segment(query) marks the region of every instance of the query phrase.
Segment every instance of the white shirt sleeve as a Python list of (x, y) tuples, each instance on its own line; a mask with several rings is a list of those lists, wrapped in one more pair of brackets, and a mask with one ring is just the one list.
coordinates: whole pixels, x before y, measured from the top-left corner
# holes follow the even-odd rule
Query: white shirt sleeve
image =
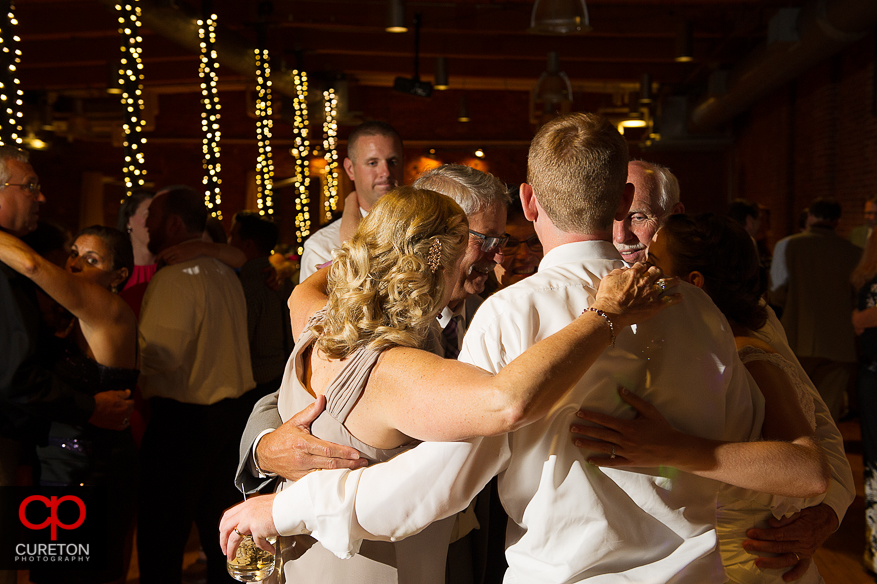
[(786, 250), (788, 239), (782, 239), (775, 245), (770, 271), (770, 302), (781, 307), (785, 302), (785, 294), (788, 283), (788, 270), (786, 260)]
[(489, 438), (478, 438), (465, 442), (424, 443), (384, 463), (356, 471), (336, 470), (313, 472), (277, 494), (273, 507), (274, 523), (281, 535), (309, 534), (319, 540), (323, 546), (340, 558), (348, 558), (357, 552), (363, 539), (387, 541), (394, 541), (416, 534), (433, 522), (462, 511), (493, 477), (504, 469), (510, 457), (507, 435)]

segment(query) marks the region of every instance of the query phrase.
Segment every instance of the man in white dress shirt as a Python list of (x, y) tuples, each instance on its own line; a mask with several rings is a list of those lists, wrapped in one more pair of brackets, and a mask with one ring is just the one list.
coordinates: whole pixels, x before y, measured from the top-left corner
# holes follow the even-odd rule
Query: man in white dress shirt
[[(355, 184), (358, 203), (361, 212), (367, 213), (379, 198), (395, 187), (400, 185), (403, 179), (404, 159), (402, 140), (394, 128), (385, 122), (369, 121), (360, 125), (352, 131), (348, 139), (348, 156), (344, 161), (343, 166), (349, 177)], [(332, 260), (332, 251), (341, 246), (341, 218), (316, 231), (305, 243), (301, 261), (300, 280), (304, 280), (316, 271), (316, 267)]]
[[(310, 533), (340, 557), (356, 552), (361, 539), (396, 539), (411, 535), (431, 522), (461, 510), (492, 476), (499, 475), (499, 494), (510, 518), (506, 540), (507, 582), (574, 582), (588, 579), (623, 582), (724, 582), (714, 526), (716, 483), (667, 469), (641, 469), (637, 472), (597, 468), (584, 461), (588, 454), (575, 447), (567, 434), (580, 406), (615, 415), (634, 415), (619, 399), (616, 390), (621, 384), (655, 404), (675, 427), (704, 437), (738, 441), (756, 437), (762, 422), (762, 399), (740, 363), (727, 322), (702, 292), (681, 284), (684, 301), (633, 330), (613, 331), (618, 339), (544, 419), (507, 435), (453, 443), (425, 443), (389, 461), (366, 469), (325, 471), (308, 475), (273, 499), (272, 521), (281, 534)], [(598, 115), (577, 113), (557, 118), (541, 129), (530, 148), (527, 183), (520, 188), (526, 218), (532, 220), (546, 251), (539, 273), (497, 293), (481, 306), (466, 337), (460, 358), (494, 373), (534, 343), (573, 321), (593, 300), (601, 278), (624, 263), (611, 243), (612, 221), (626, 216), (634, 190), (627, 182), (627, 145), (612, 125)]]

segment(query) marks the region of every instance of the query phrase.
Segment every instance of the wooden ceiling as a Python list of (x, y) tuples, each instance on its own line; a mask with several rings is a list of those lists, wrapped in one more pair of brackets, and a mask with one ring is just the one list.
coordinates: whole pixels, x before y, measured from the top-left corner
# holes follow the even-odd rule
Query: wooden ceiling
[[(592, 32), (581, 36), (550, 37), (527, 34), (532, 0), (473, 0), (407, 1), (407, 19), (412, 22), (415, 13), (421, 14), (420, 75), (431, 81), (436, 57), (446, 57), (451, 88), (530, 90), (546, 67), (547, 52), (558, 51), (561, 68), (571, 79), (575, 90), (611, 93), (636, 89), (643, 74), (650, 73), (654, 82), (675, 92), (704, 86), (711, 71), (731, 67), (765, 41), (768, 22), (780, 8), (802, 5), (797, 0), (588, 0)], [(212, 0), (212, 12), (219, 14), (219, 36), (239, 48), (255, 47), (261, 32), (276, 62), (281, 57), (288, 68), (302, 67), (314, 78), (342, 76), (357, 84), (390, 86), (395, 76), (411, 77), (414, 72), (414, 33), (394, 34), (385, 32), (386, 0)], [(113, 0), (19, 0), (15, 6), (22, 54), (20, 77), (24, 90), (87, 94), (104, 90), (109, 80), (109, 63), (118, 57), (119, 38)], [(191, 48), (167, 37), (169, 28), (180, 31), (203, 11), (201, 4), (193, 0), (140, 0), (144, 13), (144, 59), (146, 87), (159, 91), (197, 91), (198, 56)], [(694, 35), (694, 61), (687, 64), (674, 61), (677, 32), (683, 21), (691, 22)], [(220, 84), (252, 84), (246, 74), (227, 66), (220, 68)], [(162, 24), (149, 31), (150, 18)]]

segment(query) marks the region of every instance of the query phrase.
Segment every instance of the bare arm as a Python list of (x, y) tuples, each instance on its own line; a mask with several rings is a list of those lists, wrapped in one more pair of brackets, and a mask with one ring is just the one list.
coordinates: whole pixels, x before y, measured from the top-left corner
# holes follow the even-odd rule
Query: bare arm
[[(611, 342), (610, 330), (605, 319), (594, 312), (584, 312), (573, 323), (530, 348), (495, 375), (468, 364), (444, 359), (417, 349), (398, 348), (386, 352), (372, 374), (371, 395), (366, 397), (368, 405), (362, 415), (383, 420), (385, 426), (419, 440), (440, 441), (502, 434), (538, 420), (580, 379)], [(640, 264), (627, 270), (617, 270), (603, 279), (593, 306), (609, 314), (619, 333), (621, 327), (643, 320), (682, 298), (678, 295), (659, 300), (652, 284), (660, 277), (660, 271)]]
[(79, 319), (83, 334), (97, 361), (108, 366), (134, 366), (134, 352), (136, 336), (136, 319), (127, 304), (115, 294), (104, 288), (68, 272), (45, 259), (19, 239), (0, 230), (0, 260), (32, 280), (50, 296)]
[(821, 451), (815, 441), (809, 436), (800, 437), (789, 442), (771, 441), (732, 443), (710, 440), (684, 434), (673, 429), (652, 405), (623, 388), (619, 390), (622, 399), (639, 411), (639, 416), (632, 420), (623, 420), (595, 412), (581, 410), (577, 415), (582, 419), (600, 426), (572, 426), (576, 446), (610, 454), (610, 457), (591, 457), (588, 461), (599, 466), (616, 467), (651, 467), (667, 465), (701, 476), (744, 488), (793, 497), (810, 497), (826, 492), (830, 478), (829, 470)]
[(356, 230), (362, 218), (358, 196), (356, 191), (352, 191), (345, 199), (345, 204), (341, 219), (340, 240), (342, 243), (350, 239)]
[(312, 315), (325, 305), (328, 299), (326, 288), (327, 288), (329, 266), (315, 272), (305, 280), (295, 287), (288, 301), (293, 338), (298, 339)]

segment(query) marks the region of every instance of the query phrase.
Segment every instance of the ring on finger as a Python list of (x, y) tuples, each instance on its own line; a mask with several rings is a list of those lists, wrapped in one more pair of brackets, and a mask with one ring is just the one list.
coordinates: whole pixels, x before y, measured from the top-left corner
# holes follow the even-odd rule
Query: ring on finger
[(794, 552), (790, 552), (795, 556), (796, 562), (796, 563), (800, 562), (801, 559), (798, 553)]
[(232, 529), (234, 530), (234, 532), (240, 536), (243, 537), (243, 535), (236, 527)]
[(616, 457), (616, 447), (617, 446), (613, 445), (611, 447), (610, 457), (611, 459), (615, 459)]
[(654, 287), (657, 291), (662, 292), (666, 291), (667, 287), (667, 283), (665, 278), (661, 278), (654, 283)]

